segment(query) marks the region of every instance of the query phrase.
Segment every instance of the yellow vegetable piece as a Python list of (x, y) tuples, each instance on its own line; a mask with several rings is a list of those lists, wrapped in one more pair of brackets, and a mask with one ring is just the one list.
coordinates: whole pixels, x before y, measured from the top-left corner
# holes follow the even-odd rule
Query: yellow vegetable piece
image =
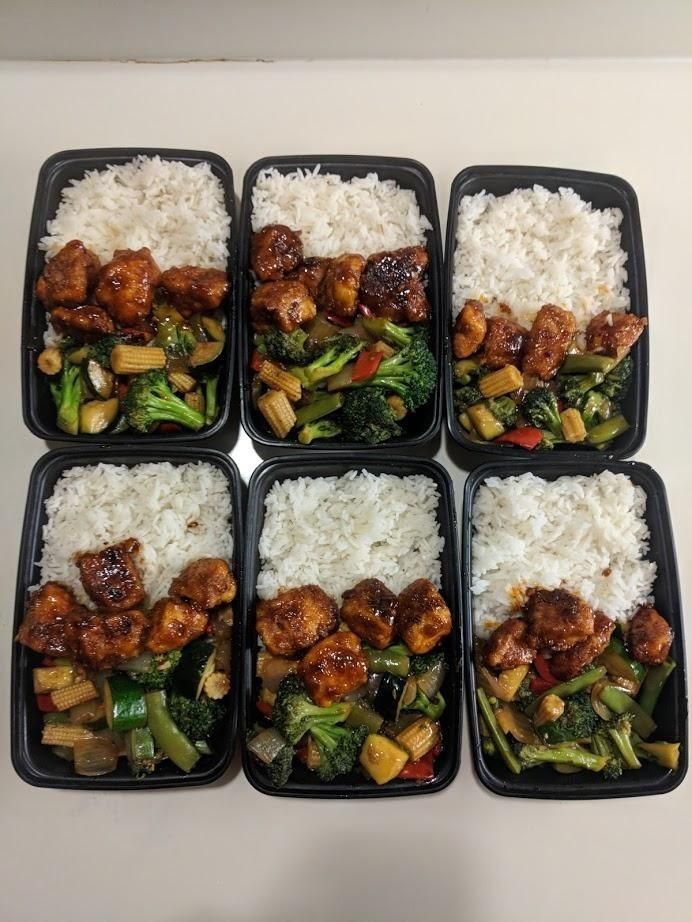
[(39, 355), (37, 361), (38, 366), (41, 371), (48, 376), (52, 376), (58, 373), (62, 367), (62, 355), (59, 349), (51, 346), (43, 350)]
[(576, 408), (570, 408), (560, 413), (563, 434), (566, 441), (572, 443), (578, 443), (586, 440), (587, 432), (581, 415)]
[(378, 734), (370, 734), (366, 738), (361, 751), (359, 759), (361, 765), (370, 778), (380, 786), (396, 778), (408, 761), (408, 753), (389, 738)]
[(163, 348), (152, 346), (138, 346), (123, 344), (117, 344), (111, 352), (110, 361), (112, 370), (117, 374), (137, 374), (150, 370), (164, 368), (166, 363), (166, 355)]
[(440, 727), (438, 723), (426, 717), (422, 717), (405, 728), (394, 738), (408, 754), (411, 761), (417, 761), (434, 748), (440, 738)]
[(296, 414), (285, 393), (278, 390), (270, 390), (257, 399), (257, 406), (274, 433), (279, 438), (285, 438), (296, 423)]
[(35, 694), (42, 694), (65, 688), (73, 684), (75, 677), (75, 668), (70, 664), (69, 666), (59, 666), (41, 667), (33, 669), (32, 673), (33, 679), (33, 689)]
[(517, 367), (512, 365), (508, 365), (481, 378), (479, 382), (479, 388), (484, 397), (498, 397), (512, 392), (522, 387), (523, 383), (523, 376)]
[(487, 693), (505, 702), (509, 702), (513, 700), (529, 669), (529, 665), (525, 664), (502, 672), (496, 678), (485, 666), (477, 667), (477, 676), (480, 684)]
[(119, 407), (119, 401), (115, 397), (108, 400), (97, 400), (89, 401), (81, 405), (79, 411), (79, 430), (84, 433), (91, 434), (101, 433), (113, 423), (117, 415)]
[(98, 697), (98, 692), (94, 684), (90, 681), (84, 681), (63, 689), (54, 690), (51, 694), (51, 698), (56, 710), (61, 711), (67, 710), (74, 706)]

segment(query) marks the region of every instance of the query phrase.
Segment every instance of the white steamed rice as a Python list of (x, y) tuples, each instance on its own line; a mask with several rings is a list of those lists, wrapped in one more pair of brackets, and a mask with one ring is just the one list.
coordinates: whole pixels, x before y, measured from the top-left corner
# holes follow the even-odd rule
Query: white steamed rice
[(189, 166), (179, 161), (168, 161), (142, 155), (123, 165), (110, 165), (103, 171), (87, 171), (81, 180), (73, 180), (61, 192), (61, 201), (54, 219), (47, 223), (47, 235), (40, 240), (39, 246), (50, 259), (70, 240), (79, 239), (105, 263), (111, 260), (115, 249), (148, 247), (162, 270), (178, 265), (195, 265), (226, 270), (231, 219), (226, 210), (222, 182), (213, 174), (209, 162)]
[(570, 188), (562, 188), (555, 194), (536, 184), (533, 188), (522, 188), (500, 197), (485, 192), (463, 197), (460, 203), (454, 259), (453, 302), (455, 315), (467, 299), (487, 300), (487, 314), (501, 313), (501, 304), (508, 305), (517, 321), (529, 327), (542, 304), (554, 303), (574, 312), (578, 330), (585, 328), (592, 317), (603, 310), (620, 311), (629, 309), (630, 303), (625, 265), (628, 256), (621, 247), (620, 226), (623, 216), (619, 208), (595, 209)]
[(174, 465), (165, 462), (139, 464), (133, 467), (103, 463), (91, 466), (70, 468), (61, 475), (45, 505), (48, 520), (43, 529), (43, 550), (40, 562), (40, 581), (57, 580), (68, 584), (83, 603), (89, 601), (81, 585), (74, 559), (79, 552), (93, 551), (129, 537), (137, 538), (141, 546), (137, 559), (147, 594), (151, 602), (166, 595), (171, 581), (189, 563), (203, 556), (216, 556), (231, 561), (233, 549), (231, 498), (226, 477), (215, 465), (201, 462)]
[(639, 606), (651, 598), (657, 568), (655, 563), (644, 558), (649, 546), (649, 530), (645, 519), (646, 493), (625, 475), (606, 472), (591, 476), (563, 476), (550, 483), (531, 473), (504, 478), (490, 477), (478, 489), (473, 507), (472, 582), (474, 629), (482, 637), (511, 614), (512, 603), (523, 587), (540, 586), (551, 589), (561, 586), (580, 595), (591, 605), (619, 621), (626, 621)]
[(414, 192), (400, 187), (394, 180), (379, 180), (377, 172), (345, 181), (335, 174), (321, 173), (319, 164), (314, 170), (301, 170), (283, 175), (273, 168), (260, 172), (252, 193), (252, 228), (255, 232), (269, 224), (279, 223), (301, 231), (305, 257), (332, 257), (348, 252), (356, 252), (367, 256), (381, 250), (389, 250), (426, 243), (425, 231), (431, 229), (431, 224), (421, 212)]
[(314, 583), (336, 599), (363, 578), (379, 578), (394, 592), (399, 592), (415, 578), (428, 578), (439, 588), (441, 577), (440, 557), (444, 544), (436, 514), (440, 496), (434, 481), (423, 475), (399, 476), (384, 474), (376, 475), (364, 470), (349, 472), (342, 477), (300, 478), (274, 483), (265, 500), (265, 518), (259, 545), (261, 567), (257, 582), (257, 593), (261, 599), (274, 598), (281, 590)]

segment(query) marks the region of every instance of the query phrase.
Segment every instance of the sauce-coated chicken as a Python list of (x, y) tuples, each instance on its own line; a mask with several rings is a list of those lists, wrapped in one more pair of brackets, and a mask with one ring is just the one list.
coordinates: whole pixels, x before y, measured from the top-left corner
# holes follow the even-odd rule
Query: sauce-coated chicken
[(250, 311), (253, 325), (257, 331), (267, 330), (274, 325), (283, 332), (290, 333), (314, 318), (316, 314), (316, 306), (305, 285), (296, 281), (285, 280), (265, 283), (257, 287), (252, 294)]
[(111, 317), (104, 308), (94, 305), (81, 305), (73, 308), (63, 307), (53, 308), (50, 314), (53, 324), (58, 331), (78, 339), (87, 341), (114, 332), (115, 326)]
[(140, 610), (133, 609), (124, 611), (92, 612), (86, 615), (77, 625), (73, 647), (74, 655), (80, 662), (95, 670), (111, 668), (142, 653), (144, 638), (149, 626), (149, 621), (146, 615)]
[(129, 538), (119, 544), (107, 547), (97, 552), (78, 555), (75, 561), (80, 573), (80, 578), (85, 590), (92, 600), (101, 608), (111, 610), (123, 610), (135, 608), (143, 601), (145, 594), (141, 576), (133, 555), (139, 551), (139, 544), (135, 539)]
[(531, 663), (536, 653), (536, 646), (529, 634), (526, 622), (520, 618), (509, 618), (495, 629), (488, 639), (483, 650), (483, 660), (488, 667), (495, 670), (503, 670), (512, 669), (523, 664)]
[(670, 651), (673, 638), (671, 628), (665, 619), (653, 608), (649, 606), (642, 606), (635, 614), (630, 623), (627, 639), (627, 645), (633, 657), (640, 662), (650, 666), (661, 665), (666, 659)]
[(115, 251), (114, 258), (100, 270), (94, 297), (121, 326), (135, 326), (146, 318), (151, 312), (155, 290), (159, 282), (161, 273), (148, 248), (144, 247), (136, 251), (127, 249)]
[(344, 318), (354, 317), (357, 309), (359, 288), (365, 261), (364, 257), (357, 254), (345, 254), (331, 260), (320, 286), (317, 299), (320, 308)]
[(524, 611), (531, 636), (538, 648), (545, 648), (555, 651), (564, 651), (594, 634), (594, 612), (586, 602), (577, 596), (563, 589), (552, 590), (537, 588), (529, 591)]
[(297, 268), (286, 275), (286, 279), (300, 282), (306, 287), (311, 297), (316, 301), (321, 284), (332, 261), (330, 258), (314, 257), (309, 257), (302, 262)]
[(209, 609), (232, 602), (236, 596), (237, 588), (236, 581), (226, 561), (219, 558), (200, 558), (190, 564), (172, 581), (169, 592), (172, 597), (186, 599), (205, 609)]
[(87, 249), (80, 240), (72, 240), (65, 245), (46, 265), (36, 284), (36, 296), (47, 309), (57, 306), (75, 307), (86, 302), (95, 284), (100, 267), (100, 263), (96, 255)]
[(641, 336), (647, 324), (647, 320), (630, 313), (604, 311), (593, 317), (586, 330), (586, 345), (589, 350), (602, 352), (609, 356), (620, 358), (626, 354)]
[(373, 578), (360, 581), (357, 585), (343, 593), (341, 611), (341, 618), (355, 634), (377, 649), (383, 649), (393, 642), (396, 632), (396, 619), (398, 608), (398, 598), (378, 579)]
[(564, 651), (555, 653), (550, 660), (550, 670), (555, 677), (561, 680), (567, 680), (576, 676), (605, 650), (615, 627), (615, 623), (600, 611), (596, 611), (594, 617), (594, 634)]
[(423, 281), (429, 258), (426, 248), (421, 246), (413, 246), (389, 252), (380, 252), (369, 257), (362, 274), (360, 288), (360, 300), (379, 317), (390, 319), (396, 323), (421, 322), (428, 319), (430, 308)]
[(74, 626), (86, 613), (86, 609), (79, 605), (70, 589), (59, 582), (49, 581), (33, 592), (29, 598), (25, 614), (16, 637), (17, 641), (38, 653), (48, 656), (57, 657), (70, 655), (74, 634)]
[(488, 326), (482, 303), (476, 300), (467, 300), (457, 317), (454, 325), (453, 338), (453, 354), (456, 359), (463, 359), (472, 355), (480, 349), (485, 338)]
[(339, 700), (345, 695), (361, 687), (368, 680), (368, 671), (367, 660), (362, 650), (360, 638), (354, 633), (349, 631), (338, 631), (315, 644), (302, 659), (298, 667), (298, 672), (312, 700), (320, 707), (327, 707)]
[(522, 368), (525, 374), (534, 375), (545, 381), (553, 378), (564, 361), (576, 331), (576, 322), (572, 313), (557, 306), (549, 304), (541, 307), (537, 314), (528, 337)]
[(335, 602), (318, 585), (306, 585), (301, 587), (284, 591), (271, 600), (261, 600), (257, 603), (256, 614), (256, 629), (262, 641), (269, 652), (278, 656), (291, 656), (311, 646), (334, 631), (337, 627), (338, 609)]
[(229, 281), (226, 273), (217, 269), (188, 266), (170, 268), (161, 274), (159, 285), (165, 292), (170, 303), (184, 316), (188, 317), (194, 314), (218, 309), (229, 290)]
[(162, 653), (181, 648), (204, 633), (208, 622), (207, 613), (193, 603), (167, 598), (158, 601), (150, 612), (151, 628), (146, 644), (146, 648), (153, 653)]
[(508, 365), (520, 366), (529, 333), (525, 328), (509, 319), (497, 316), (489, 319), (487, 332), (484, 343), (483, 362), (490, 369), (499, 369)]
[(292, 230), (284, 225), (277, 224), (266, 226), (252, 235), (250, 243), (250, 262), (252, 270), (259, 281), (277, 281), (296, 268), (301, 261), (303, 251), (300, 233)]
[(440, 640), (452, 631), (452, 619), (450, 611), (441, 595), (434, 585), (428, 579), (418, 579), (407, 586), (399, 595), (398, 602), (397, 628), (402, 639), (414, 654), (424, 654), (432, 650)]

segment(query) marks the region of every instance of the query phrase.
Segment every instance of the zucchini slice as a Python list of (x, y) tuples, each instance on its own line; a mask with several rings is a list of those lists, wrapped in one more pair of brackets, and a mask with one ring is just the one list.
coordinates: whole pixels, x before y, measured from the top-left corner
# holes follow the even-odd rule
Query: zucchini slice
[(187, 697), (196, 699), (200, 697), (206, 680), (215, 668), (215, 642), (207, 637), (202, 637), (190, 643), (183, 649), (180, 661), (174, 673), (173, 682), (175, 690)]
[(147, 709), (143, 691), (140, 685), (127, 676), (120, 674), (115, 674), (106, 679), (104, 685), (104, 703), (107, 723), (109, 728), (119, 732), (145, 727), (147, 720)]
[(140, 727), (128, 731), (125, 735), (125, 747), (129, 766), (134, 774), (140, 774), (144, 772), (150, 772), (154, 770), (155, 746), (153, 736), (148, 727)]

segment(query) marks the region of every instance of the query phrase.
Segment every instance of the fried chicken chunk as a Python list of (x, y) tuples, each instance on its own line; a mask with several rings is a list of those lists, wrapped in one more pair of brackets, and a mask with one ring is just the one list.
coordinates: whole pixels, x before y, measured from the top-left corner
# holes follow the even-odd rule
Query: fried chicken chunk
[(317, 585), (306, 585), (295, 589), (290, 589), (280, 593), (272, 600), (259, 600), (256, 610), (256, 629), (262, 641), (269, 652), (278, 656), (291, 656), (311, 646), (334, 631), (337, 627), (338, 609), (334, 600)]
[(554, 653), (550, 661), (550, 670), (557, 679), (568, 680), (578, 675), (584, 668), (595, 660), (607, 647), (616, 624), (601, 611), (595, 611), (594, 616), (594, 634), (566, 650)]
[(482, 303), (476, 300), (467, 300), (457, 317), (454, 325), (453, 340), (453, 354), (456, 359), (463, 359), (472, 355), (480, 349), (485, 338), (488, 326)]
[(161, 274), (159, 285), (165, 292), (171, 304), (184, 316), (188, 317), (194, 314), (218, 309), (229, 290), (229, 281), (226, 272), (217, 269), (188, 266), (170, 268)]
[(483, 650), (483, 658), (485, 665), (494, 670), (502, 671), (532, 662), (536, 652), (536, 644), (529, 634), (526, 622), (520, 618), (509, 618), (495, 629), (488, 639)]
[(86, 613), (86, 609), (79, 605), (70, 589), (59, 582), (49, 581), (33, 592), (29, 598), (24, 618), (17, 634), (16, 640), (38, 653), (53, 657), (65, 656), (70, 654), (74, 640), (74, 626)]
[(315, 644), (302, 659), (298, 667), (298, 672), (313, 702), (321, 707), (327, 707), (339, 700), (345, 695), (361, 687), (368, 680), (368, 667), (367, 660), (362, 650), (360, 638), (354, 633), (349, 631), (338, 631)]
[(169, 592), (172, 597), (186, 599), (196, 604), (203, 609), (209, 609), (232, 602), (236, 596), (237, 588), (236, 581), (226, 561), (220, 558), (201, 558), (191, 563), (172, 581)]
[(545, 381), (554, 377), (564, 360), (576, 331), (576, 324), (574, 316), (571, 312), (554, 305), (549, 304), (541, 307), (537, 314), (529, 334), (522, 366), (523, 373), (534, 375)]
[(316, 314), (316, 306), (305, 285), (296, 281), (285, 280), (265, 283), (257, 287), (252, 294), (250, 311), (253, 325), (260, 332), (274, 326), (283, 332), (290, 333), (314, 318)]
[(414, 654), (424, 654), (432, 650), (442, 638), (448, 635), (452, 629), (452, 618), (451, 613), (440, 593), (428, 579), (418, 579), (407, 586), (399, 595), (397, 625), (400, 636)]
[(545, 648), (555, 651), (563, 651), (585, 640), (594, 633), (594, 612), (584, 600), (564, 589), (551, 590), (540, 588), (536, 588), (529, 591), (524, 610), (531, 637), (538, 648)]
[(316, 257), (309, 257), (302, 262), (296, 269), (286, 274), (285, 279), (290, 280), (297, 281), (305, 285), (311, 297), (316, 301), (321, 284), (332, 261), (330, 258)]
[(65, 245), (46, 265), (36, 284), (36, 296), (47, 309), (60, 305), (68, 307), (75, 307), (87, 301), (95, 283), (100, 267), (100, 263), (96, 255), (86, 248), (80, 240), (72, 240)]
[(427, 320), (431, 308), (426, 295), (423, 279), (429, 260), (427, 249), (421, 246), (412, 246), (393, 251), (376, 253), (368, 258), (362, 274), (360, 285), (360, 301), (378, 316), (397, 322), (421, 322)]
[(145, 594), (142, 579), (133, 555), (139, 551), (140, 544), (134, 539), (130, 538), (116, 545), (109, 546), (97, 552), (78, 555), (75, 561), (80, 573), (80, 578), (85, 590), (92, 600), (101, 608), (109, 610), (123, 610), (135, 608), (143, 601)]
[(641, 336), (647, 324), (647, 319), (639, 317), (631, 313), (604, 311), (592, 318), (586, 330), (586, 343), (589, 350), (602, 352), (609, 356), (620, 358), (626, 354)]
[(671, 629), (666, 620), (653, 608), (649, 606), (642, 606), (635, 614), (631, 621), (627, 637), (627, 645), (632, 656), (640, 662), (650, 666), (661, 665), (666, 659), (670, 651), (673, 637)]
[(151, 630), (146, 643), (146, 648), (153, 653), (162, 653), (181, 648), (204, 633), (208, 622), (207, 613), (193, 603), (169, 598), (163, 598), (156, 603), (150, 613), (151, 623)]
[(144, 638), (149, 626), (149, 621), (146, 615), (140, 610), (133, 609), (124, 611), (90, 612), (77, 624), (74, 648), (75, 657), (89, 667), (95, 670), (111, 668), (132, 658), (142, 652)]
[(398, 598), (378, 579), (372, 578), (360, 581), (357, 585), (343, 593), (343, 600), (341, 610), (341, 618), (355, 634), (377, 649), (383, 649), (393, 642), (396, 632), (396, 619), (398, 607)]
[(148, 248), (144, 247), (136, 251), (128, 249), (115, 251), (114, 258), (100, 270), (95, 295), (96, 301), (106, 309), (116, 322), (123, 326), (135, 326), (146, 318), (151, 312), (155, 290), (159, 282), (161, 273)]
[(275, 224), (266, 226), (252, 235), (250, 243), (250, 262), (252, 270), (259, 281), (278, 281), (298, 266), (302, 259), (303, 250), (300, 233), (292, 230), (285, 225)]
[(361, 277), (365, 263), (365, 258), (357, 254), (345, 254), (331, 260), (326, 270), (318, 292), (317, 302), (322, 309), (344, 318), (350, 318), (354, 316), (357, 310), (359, 289)]
[(115, 328), (113, 320), (104, 308), (94, 305), (81, 305), (73, 308), (63, 307), (57, 307), (51, 310), (50, 314), (52, 322), (58, 331), (69, 335), (79, 340), (90, 340), (114, 332)]
[(494, 370), (510, 365), (520, 366), (529, 333), (525, 328), (509, 319), (497, 316), (489, 319), (487, 333), (484, 343), (483, 363), (489, 368)]

